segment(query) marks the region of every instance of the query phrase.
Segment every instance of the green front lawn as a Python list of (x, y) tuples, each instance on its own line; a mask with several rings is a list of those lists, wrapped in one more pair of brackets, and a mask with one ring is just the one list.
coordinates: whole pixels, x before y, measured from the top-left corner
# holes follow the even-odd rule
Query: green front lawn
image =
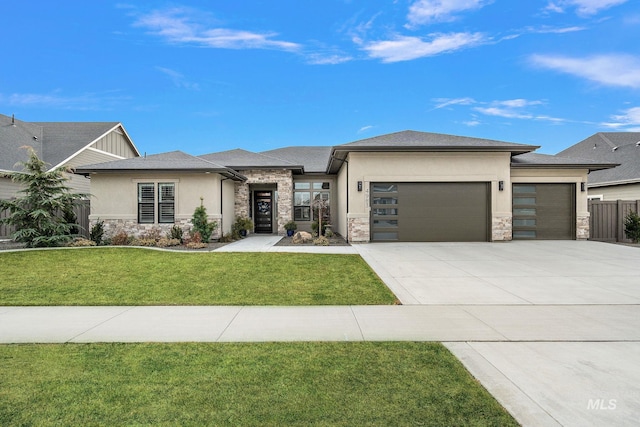
[(117, 247), (111, 248), (47, 250), (12, 252), (0, 252), (0, 305), (358, 305), (393, 304), (396, 298), (358, 255), (299, 254), (285, 253), (200, 253), (166, 252), (144, 249)]
[(247, 426), (316, 425), (339, 426), (375, 425), (386, 426), (419, 425), (449, 426), (454, 425), (517, 425), (507, 412), (466, 372), (464, 368), (442, 345), (433, 343), (299, 343), (193, 344), (112, 344), (10, 345), (0, 346), (0, 425), (238, 425)]

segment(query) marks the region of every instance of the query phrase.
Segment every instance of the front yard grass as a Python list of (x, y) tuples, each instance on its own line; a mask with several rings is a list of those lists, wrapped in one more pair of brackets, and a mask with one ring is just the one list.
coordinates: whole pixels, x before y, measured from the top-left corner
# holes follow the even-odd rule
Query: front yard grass
[(0, 253), (0, 305), (23, 305), (27, 306), (48, 305), (360, 305), (393, 304), (396, 298), (359, 255), (300, 254), (286, 253), (200, 253), (166, 252), (144, 249), (122, 247), (114, 248), (44, 250)]
[(338, 426), (367, 425), (395, 426), (410, 425), (517, 425), (515, 421), (442, 345), (434, 343), (364, 343), (112, 344), (0, 345), (0, 425), (300, 425), (325, 425)]

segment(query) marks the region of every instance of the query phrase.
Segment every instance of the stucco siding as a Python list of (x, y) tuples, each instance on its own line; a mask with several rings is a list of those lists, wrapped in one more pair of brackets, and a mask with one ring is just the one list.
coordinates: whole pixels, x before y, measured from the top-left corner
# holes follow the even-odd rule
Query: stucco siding
[(233, 224), (235, 220), (234, 213), (235, 208), (234, 203), (234, 194), (235, 188), (234, 181), (228, 179), (223, 181), (222, 182), (223, 192), (222, 217), (221, 221), (222, 225), (222, 231), (225, 235), (231, 233), (231, 229)]
[(335, 229), (338, 233), (344, 237), (347, 237), (347, 180), (348, 170), (347, 172), (348, 165), (344, 162), (337, 175), (336, 183), (337, 189), (336, 193), (337, 205), (335, 209), (337, 219), (337, 223)]
[(640, 182), (635, 184), (629, 184), (601, 187), (596, 187), (588, 188), (588, 196), (601, 196), (601, 200), (640, 200)]
[[(349, 211), (347, 215), (349, 238), (353, 241), (368, 241), (369, 212), (370, 184), (374, 182), (486, 182), (490, 183), (492, 223), (498, 226), (511, 218), (510, 165), (510, 153), (420, 153), (415, 152), (405, 153), (365, 153), (351, 152), (349, 156)], [(492, 235), (492, 240), (508, 239), (509, 235), (501, 231)], [(504, 191), (498, 191), (498, 181), (504, 181)], [(362, 190), (358, 192), (358, 181), (362, 181)]]
[[(154, 174), (93, 174), (91, 178), (92, 191), (90, 220), (119, 221), (130, 223), (137, 223), (137, 183), (175, 183), (175, 223), (180, 224), (187, 224), (190, 220), (196, 207), (202, 202), (206, 209), (210, 220), (219, 221), (221, 217), (220, 212), (220, 175), (215, 174), (152, 173)], [(171, 225), (163, 224), (165, 228)]]

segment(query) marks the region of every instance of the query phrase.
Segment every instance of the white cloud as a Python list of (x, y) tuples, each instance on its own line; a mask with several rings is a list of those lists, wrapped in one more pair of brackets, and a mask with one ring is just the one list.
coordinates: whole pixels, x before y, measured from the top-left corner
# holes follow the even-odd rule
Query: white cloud
[(404, 61), (451, 52), (465, 48), (475, 46), (486, 42), (485, 36), (480, 33), (464, 33), (432, 34), (430, 40), (426, 41), (419, 37), (397, 36), (391, 40), (371, 42), (362, 47), (368, 53), (371, 58), (378, 58), (387, 63)]
[(622, 54), (604, 54), (581, 58), (553, 55), (532, 55), (530, 58), (531, 63), (537, 66), (554, 70), (569, 74), (596, 82), (604, 85), (636, 88), (640, 88), (640, 57)]
[(494, 107), (475, 107), (474, 110), (486, 115), (502, 117), (507, 118), (528, 119), (532, 119), (534, 116), (530, 114), (521, 112), (513, 109), (508, 108)]
[(578, 15), (587, 16), (595, 15), (601, 11), (627, 2), (627, 0), (559, 0), (555, 1), (550, 1), (546, 7), (545, 10), (550, 12), (563, 13), (569, 8), (575, 8)]
[(184, 75), (174, 70), (167, 68), (158, 66), (156, 69), (166, 75), (171, 79), (173, 83), (176, 87), (181, 88), (192, 90), (199, 90), (199, 84), (190, 82), (184, 77)]
[(310, 53), (306, 55), (307, 63), (317, 65), (332, 65), (344, 63), (353, 60), (353, 57), (347, 55), (333, 54)]
[(410, 6), (407, 18), (410, 25), (414, 26), (434, 22), (445, 22), (455, 20), (456, 18), (455, 14), (461, 12), (469, 10), (479, 9), (492, 2), (492, 0), (418, 0)]
[(363, 133), (375, 127), (371, 125), (367, 125), (360, 128), (357, 133), (359, 133), (357, 134)]
[(24, 93), (0, 94), (0, 103), (15, 106), (26, 106), (49, 107), (70, 110), (106, 110), (119, 103), (130, 98), (123, 96), (113, 95), (114, 92), (98, 93), (88, 93), (72, 96), (63, 96), (59, 90), (48, 94)]
[(463, 98), (456, 98), (452, 99), (448, 98), (437, 98), (432, 101), (438, 102), (434, 108), (435, 109), (439, 109), (447, 107), (453, 105), (471, 105), (476, 103), (475, 99), (468, 97)]
[(601, 123), (602, 125), (608, 127), (617, 129), (620, 128), (626, 128), (630, 126), (640, 126), (640, 107), (634, 107), (626, 110), (621, 114), (611, 116), (612, 122)]
[(272, 32), (262, 33), (224, 28), (208, 28), (200, 24), (191, 18), (192, 12), (185, 8), (174, 8), (165, 10), (157, 10), (139, 17), (134, 25), (148, 29), (151, 33), (165, 39), (170, 43), (183, 44), (190, 44), (207, 47), (229, 49), (272, 49), (290, 51), (297, 51), (301, 46), (296, 43), (272, 39), (278, 34)]

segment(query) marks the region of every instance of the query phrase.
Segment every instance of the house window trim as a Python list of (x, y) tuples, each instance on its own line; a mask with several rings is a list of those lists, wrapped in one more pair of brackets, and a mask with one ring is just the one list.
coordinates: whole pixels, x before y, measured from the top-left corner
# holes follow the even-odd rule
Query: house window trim
[[(136, 191), (136, 219), (138, 224), (152, 224), (156, 225), (169, 224), (175, 224), (178, 208), (178, 188), (179, 179), (132, 179), (131, 182), (135, 185)], [(141, 184), (153, 185), (153, 193), (154, 197), (153, 206), (153, 222), (149, 221), (141, 222), (140, 209), (140, 204), (141, 206), (139, 189)], [(166, 185), (168, 184), (172, 184), (174, 189), (173, 200), (173, 219), (171, 222), (167, 221), (160, 221), (160, 209), (161, 205), (169, 202), (161, 202), (160, 193), (160, 185)]]

